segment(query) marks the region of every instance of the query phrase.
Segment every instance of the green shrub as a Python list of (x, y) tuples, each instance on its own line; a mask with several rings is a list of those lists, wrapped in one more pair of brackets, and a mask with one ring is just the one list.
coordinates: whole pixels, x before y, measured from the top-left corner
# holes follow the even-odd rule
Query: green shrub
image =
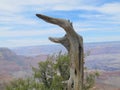
[[(17, 79), (13, 81), (9, 84), (6, 86), (6, 90), (65, 90), (65, 89), (67, 85), (66, 83), (62, 83), (67, 80), (68, 80), (70, 75), (69, 74), (69, 59), (68, 55), (61, 55), (61, 52), (56, 58), (56, 59), (57, 60), (52, 60), (52, 58), (54, 59), (54, 56), (53, 56), (49, 58), (44, 62), (40, 62), (38, 63), (39, 67), (38, 68), (32, 67), (33, 72), (33, 76), (31, 77), (29, 77), (25, 79)], [(95, 83), (95, 78), (100, 75), (99, 74), (98, 72), (94, 73), (87, 73), (85, 76), (84, 85), (83, 90), (88, 90), (93, 87)]]

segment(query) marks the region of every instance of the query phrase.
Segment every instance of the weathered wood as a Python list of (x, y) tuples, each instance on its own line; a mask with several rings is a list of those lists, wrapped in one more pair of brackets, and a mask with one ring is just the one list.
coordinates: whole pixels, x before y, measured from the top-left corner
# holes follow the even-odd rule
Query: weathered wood
[(61, 43), (68, 51), (70, 59), (70, 77), (68, 81), (68, 90), (82, 90), (83, 86), (83, 80), (84, 76), (83, 69), (84, 71), (83, 64), (84, 66), (83, 57), (84, 59), (83, 55), (84, 56), (83, 52), (84, 54), (83, 49), (83, 41), (82, 36), (78, 35), (73, 28), (72, 24), (69, 20), (61, 19), (50, 17), (40, 14), (36, 14), (36, 16), (40, 18), (49, 23), (55, 24), (61, 27), (65, 30), (66, 34), (64, 37), (60, 38), (54, 38), (50, 37), (49, 39), (54, 42), (57, 43)]

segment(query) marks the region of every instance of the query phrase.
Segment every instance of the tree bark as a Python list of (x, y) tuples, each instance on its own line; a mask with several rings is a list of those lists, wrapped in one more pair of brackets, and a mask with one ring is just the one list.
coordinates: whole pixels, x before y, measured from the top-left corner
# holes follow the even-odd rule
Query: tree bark
[(61, 27), (65, 30), (66, 33), (64, 37), (60, 38), (54, 38), (50, 37), (49, 39), (54, 42), (57, 43), (61, 43), (68, 51), (68, 52), (70, 59), (70, 77), (68, 81), (68, 90), (83, 90), (83, 85), (84, 71), (83, 73), (84, 69), (84, 60), (83, 62), (84, 55), (83, 44), (83, 40), (82, 36), (78, 35), (75, 31), (72, 24), (69, 20), (61, 19), (51, 17), (40, 14), (36, 14), (36, 16), (40, 18), (49, 23), (55, 24)]

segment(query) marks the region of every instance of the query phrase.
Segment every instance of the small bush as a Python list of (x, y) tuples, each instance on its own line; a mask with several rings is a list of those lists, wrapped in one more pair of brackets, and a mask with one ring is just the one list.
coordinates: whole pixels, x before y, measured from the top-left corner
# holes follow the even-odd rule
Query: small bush
[[(6, 86), (6, 90), (65, 90), (66, 86), (66, 84), (65, 83), (61, 83), (69, 79), (69, 57), (67, 55), (63, 55), (59, 54), (56, 58), (57, 59), (52, 61), (51, 58), (49, 58), (44, 62), (42, 62), (38, 63), (39, 67), (37, 68), (34, 67), (32, 68), (33, 72), (33, 76), (25, 79), (17, 79), (12, 82), (8, 85)], [(95, 83), (95, 78), (100, 75), (99, 74), (98, 72), (94, 73), (86, 73), (85, 77), (83, 90), (88, 90), (93, 87)]]

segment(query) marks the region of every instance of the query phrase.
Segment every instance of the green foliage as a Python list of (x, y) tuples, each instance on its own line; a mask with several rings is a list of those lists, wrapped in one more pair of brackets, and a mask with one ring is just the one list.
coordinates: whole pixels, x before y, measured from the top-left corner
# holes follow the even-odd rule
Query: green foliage
[(53, 79), (52, 84), (50, 89), (53, 90), (63, 90), (63, 84), (61, 83), (63, 80), (61, 76), (55, 75)]
[[(64, 90), (66, 88), (66, 84), (64, 83), (63, 82), (69, 79), (69, 59), (68, 55), (62, 55), (60, 52), (59, 54), (56, 58), (56, 60), (54, 56), (48, 58), (45, 62), (42, 62), (38, 63), (38, 68), (32, 67), (33, 72), (33, 76), (25, 79), (19, 79), (15, 80), (8, 85), (6, 86), (6, 90)], [(88, 90), (92, 87), (94, 86), (95, 80), (96, 77), (100, 75), (99, 74), (98, 72), (94, 73), (86, 73), (85, 77), (84, 88), (83, 90)]]
[(88, 90), (93, 87), (95, 83), (95, 79), (96, 75), (93, 73), (88, 75), (87, 75), (85, 80), (84, 89), (84, 90)]
[(54, 65), (52, 61), (48, 61), (48, 60), (44, 62), (40, 62), (39, 64), (39, 68), (34, 68), (33, 66), (34, 78), (36, 79), (40, 82), (42, 82), (47, 88), (51, 88), (50, 87), (52, 83), (53, 77), (55, 74), (53, 67), (53, 65)]
[(33, 88), (35, 84), (33, 81), (33, 79), (29, 78), (25, 79), (26, 80), (22, 79), (17, 79), (13, 81), (8, 85), (6, 86), (6, 90), (33, 90)]
[(69, 59), (68, 55), (61, 55), (61, 54), (60, 52), (56, 60), (55, 69), (57, 69), (58, 70), (60, 74), (63, 79), (64, 80), (68, 80), (70, 75), (69, 74)]

